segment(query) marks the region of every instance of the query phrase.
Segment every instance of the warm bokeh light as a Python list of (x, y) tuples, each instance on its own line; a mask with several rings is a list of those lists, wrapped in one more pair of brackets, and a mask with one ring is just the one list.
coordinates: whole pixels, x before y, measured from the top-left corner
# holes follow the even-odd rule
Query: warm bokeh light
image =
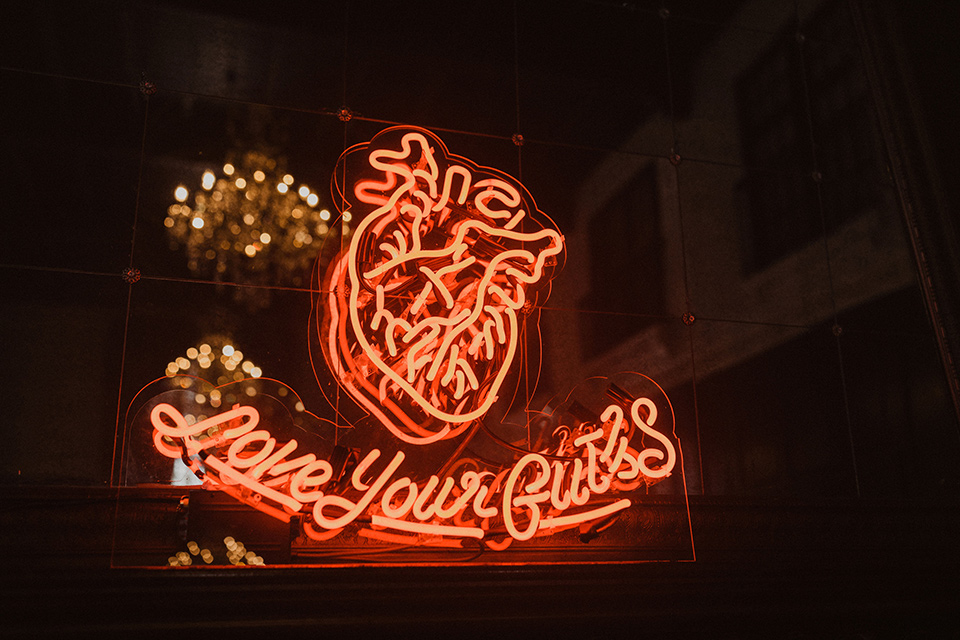
[[(215, 385), (222, 385), (248, 378), (258, 378), (262, 376), (262, 369), (249, 360), (245, 360), (242, 352), (234, 347), (231, 340), (223, 335), (209, 335), (206, 342), (186, 350), (186, 357), (180, 356), (166, 365), (165, 372), (166, 377), (185, 376), (195, 376)], [(198, 395), (193, 399), (200, 404), (206, 403), (215, 408), (220, 407), (222, 402), (234, 402), (236, 398), (235, 393), (213, 388), (208, 392), (202, 391), (202, 386), (194, 385), (194, 379), (187, 377), (182, 377), (173, 382), (178, 386), (185, 389), (195, 387)], [(251, 390), (244, 390), (249, 396)], [(196, 418), (202, 420), (203, 415)]]
[(215, 183), (215, 175), (211, 171), (207, 171), (202, 175), (201, 184), (204, 190), (208, 190), (212, 189)]
[[(303, 286), (309, 279), (310, 268), (317, 262), (316, 247), (322, 246), (326, 236), (351, 234), (351, 230), (343, 225), (328, 229), (318, 224), (331, 218), (329, 210), (321, 216), (319, 209), (322, 197), (306, 184), (297, 185), (294, 176), (286, 170), (286, 159), (271, 157), (260, 151), (248, 151), (240, 155), (228, 154), (229, 161), (221, 169), (206, 169), (194, 187), (186, 182), (173, 190), (177, 200), (169, 205), (163, 223), (170, 241), (170, 250), (186, 252), (188, 269), (197, 276), (217, 281), (230, 281), (269, 286), (290, 284)], [(251, 310), (270, 305), (271, 291), (241, 287), (233, 290), (234, 299), (243, 300)], [(338, 243), (329, 243), (330, 250), (319, 258), (324, 265), (331, 258)]]

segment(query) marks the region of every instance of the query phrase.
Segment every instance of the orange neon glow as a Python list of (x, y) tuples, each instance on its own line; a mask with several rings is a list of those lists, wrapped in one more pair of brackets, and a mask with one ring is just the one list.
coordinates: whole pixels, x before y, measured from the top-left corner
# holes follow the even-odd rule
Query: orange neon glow
[(521, 185), (509, 176), (449, 153), (439, 138), (423, 129), (389, 128), (367, 144), (351, 148), (343, 156), (335, 178), (352, 215), (362, 215), (346, 251), (332, 263), (326, 278), (326, 318), (320, 334), (329, 368), (339, 374), (339, 383), (355, 400), (403, 442), (425, 444), (461, 434), (471, 422), (483, 416), (495, 402), (516, 355), (522, 309), (545, 298), (564, 249), (564, 240)]
[[(550, 294), (552, 280), (564, 263), (565, 240), (524, 186), (506, 174), (450, 153), (434, 133), (414, 127), (391, 127), (341, 155), (333, 180), (342, 219), (355, 227), (348, 243), (323, 271), (311, 332), (333, 379), (320, 380), (321, 388), (336, 390), (333, 441), (318, 440), (318, 449), (309, 452), (253, 406), (238, 405), (190, 425), (177, 408), (165, 401), (151, 408), (152, 444), (165, 457), (180, 460), (201, 478), (205, 487), (220, 490), (276, 519), (289, 522), (296, 516), (306, 537), (320, 543), (346, 532), (387, 544), (504, 550), (514, 543), (557, 534), (578, 527), (600, 532), (635, 503), (626, 495), (672, 475), (677, 464), (679, 441), (670, 436), (674, 411), (660, 385), (639, 374), (645, 381), (629, 393), (611, 382), (597, 402), (595, 393), (547, 404), (545, 439), (532, 437), (528, 422), (528, 449), (505, 464), (471, 449), (473, 427), (485, 427), (494, 441), (500, 438), (481, 422), (487, 414), (503, 417), (532, 409), (510, 404), (519, 396), (511, 369), (521, 361), (527, 365), (524, 375), (536, 385), (537, 308)], [(436, 459), (432, 451), (446, 449), (458, 452), (433, 475), (418, 460)], [(427, 450), (411, 449), (463, 436), (460, 442), (442, 443)], [(366, 440), (365, 425), (383, 425)]]
[[(328, 540), (356, 521), (367, 521), (377, 528), (444, 538), (485, 538), (489, 520), (500, 517), (510, 539), (521, 541), (562, 528), (607, 518), (631, 506), (629, 498), (589, 507), (612, 490), (616, 481), (633, 481), (640, 477), (659, 478), (670, 474), (677, 456), (671, 440), (654, 428), (658, 416), (655, 404), (647, 398), (639, 398), (630, 405), (632, 424), (663, 447), (635, 450), (623, 434), (628, 425), (622, 407), (612, 403), (601, 415), (601, 426), (583, 425), (572, 443), (579, 455), (566, 461), (550, 461), (540, 453), (529, 453), (498, 474), (467, 469), (456, 476), (431, 476), (421, 483), (406, 476), (395, 479), (407, 456), (400, 450), (388, 461), (382, 460), (379, 448), (369, 451), (352, 470), (348, 487), (337, 486), (332, 492), (324, 493), (334, 474), (331, 462), (300, 451), (296, 439), (280, 444), (252, 406), (239, 406), (192, 425), (171, 404), (159, 404), (150, 413), (156, 447), (165, 456), (181, 458), (202, 452), (203, 456), (187, 457), (193, 470), (203, 475), (205, 485), (223, 491), (277, 519), (289, 522), (291, 515), (301, 513), (312, 519), (304, 524), (305, 535), (316, 540)], [(505, 548), (505, 543), (486, 540), (488, 548)], [(656, 469), (646, 465), (651, 458), (662, 462)]]

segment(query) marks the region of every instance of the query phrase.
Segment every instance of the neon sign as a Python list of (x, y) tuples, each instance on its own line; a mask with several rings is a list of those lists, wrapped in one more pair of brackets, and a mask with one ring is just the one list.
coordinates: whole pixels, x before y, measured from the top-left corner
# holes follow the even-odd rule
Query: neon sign
[[(522, 185), (512, 177), (450, 153), (438, 137), (420, 128), (392, 127), (341, 155), (333, 182), (344, 217), (349, 212), (356, 231), (322, 275), (312, 322), (314, 343), (335, 386), (326, 391), (336, 422), (333, 441), (288, 435), (282, 416), (237, 393), (230, 409), (197, 421), (183, 408), (191, 403), (169, 391), (138, 414), (151, 431), (151, 451), (184, 462), (205, 484), (284, 522), (299, 518), (304, 536), (322, 544), (350, 532), (377, 542), (455, 547), (471, 540), (493, 550), (574, 528), (606, 526), (637, 502), (633, 496), (682, 468), (682, 451), (674, 433), (673, 407), (661, 387), (642, 374), (629, 374), (629, 393), (606, 377), (591, 379), (593, 393), (559, 399), (544, 414), (520, 407), (526, 418), (526, 447), (502, 439), (487, 424), (493, 406), (501, 416), (509, 410), (519, 379), (515, 366), (537, 340), (537, 307), (545, 301), (564, 259), (564, 238)], [(355, 402), (361, 418), (349, 418), (340, 395)], [(333, 444), (346, 426), (348, 445)], [(483, 450), (499, 446), (496, 456)]]
[[(629, 407), (629, 420), (620, 404), (610, 404), (600, 417), (602, 424), (581, 426), (571, 441), (552, 453), (529, 453), (501, 472), (467, 470), (457, 477), (432, 475), (422, 484), (406, 476), (394, 479), (400, 473), (406, 456), (402, 450), (382, 465), (380, 449), (370, 450), (352, 471), (349, 486), (325, 494), (324, 490), (334, 477), (332, 462), (301, 451), (295, 439), (280, 445), (268, 430), (260, 429), (260, 415), (253, 406), (239, 406), (191, 425), (175, 407), (165, 403), (157, 404), (150, 413), (156, 449), (168, 458), (185, 459), (209, 487), (222, 490), (283, 522), (307, 509), (315, 526), (328, 531), (320, 535), (315, 527), (305, 526), (309, 536), (326, 541), (360, 519), (368, 519), (373, 528), (455, 537), (483, 538), (492, 521), (501, 520), (512, 540), (528, 540), (540, 531), (573, 526), (608, 517), (632, 505), (628, 498), (611, 501), (606, 496), (626, 490), (643, 478), (659, 479), (670, 475), (678, 458), (670, 439), (654, 428), (658, 416), (655, 402), (640, 397)], [(626, 434), (637, 429), (660, 445), (636, 451)]]
[(563, 237), (536, 207), (527, 190), (511, 177), (449, 153), (437, 136), (420, 129), (395, 128), (386, 130), (369, 143), (353, 147), (344, 153), (335, 175), (336, 187), (353, 217), (362, 217), (347, 251), (332, 265), (325, 280), (327, 317), (320, 330), (327, 365), (338, 374), (341, 386), (400, 440), (412, 444), (426, 444), (459, 435), (475, 420), (482, 417), (498, 398), (506, 376), (516, 357), (522, 312), (548, 296), (550, 280), (563, 257)]

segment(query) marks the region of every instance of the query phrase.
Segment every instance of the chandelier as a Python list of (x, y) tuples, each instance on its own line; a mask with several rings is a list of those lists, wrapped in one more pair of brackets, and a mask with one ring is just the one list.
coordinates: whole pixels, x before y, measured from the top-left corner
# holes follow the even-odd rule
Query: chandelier
[[(215, 281), (260, 286), (283, 284), (302, 286), (309, 283), (309, 271), (319, 254), (322, 262), (330, 259), (320, 252), (324, 242), (350, 233), (350, 213), (344, 213), (340, 222), (332, 221), (330, 210), (320, 206), (320, 196), (309, 186), (298, 182), (285, 170), (284, 163), (257, 151), (248, 151), (235, 163), (227, 162), (218, 172), (208, 169), (202, 175), (199, 188), (191, 190), (181, 183), (174, 191), (175, 203), (169, 206), (164, 222), (173, 250), (185, 249), (188, 268), (195, 276)], [(265, 292), (257, 291), (254, 298), (264, 304)], [(334, 253), (341, 243), (332, 241), (330, 250), (322, 253)], [(243, 298), (244, 292), (248, 287), (239, 287), (236, 292)]]

